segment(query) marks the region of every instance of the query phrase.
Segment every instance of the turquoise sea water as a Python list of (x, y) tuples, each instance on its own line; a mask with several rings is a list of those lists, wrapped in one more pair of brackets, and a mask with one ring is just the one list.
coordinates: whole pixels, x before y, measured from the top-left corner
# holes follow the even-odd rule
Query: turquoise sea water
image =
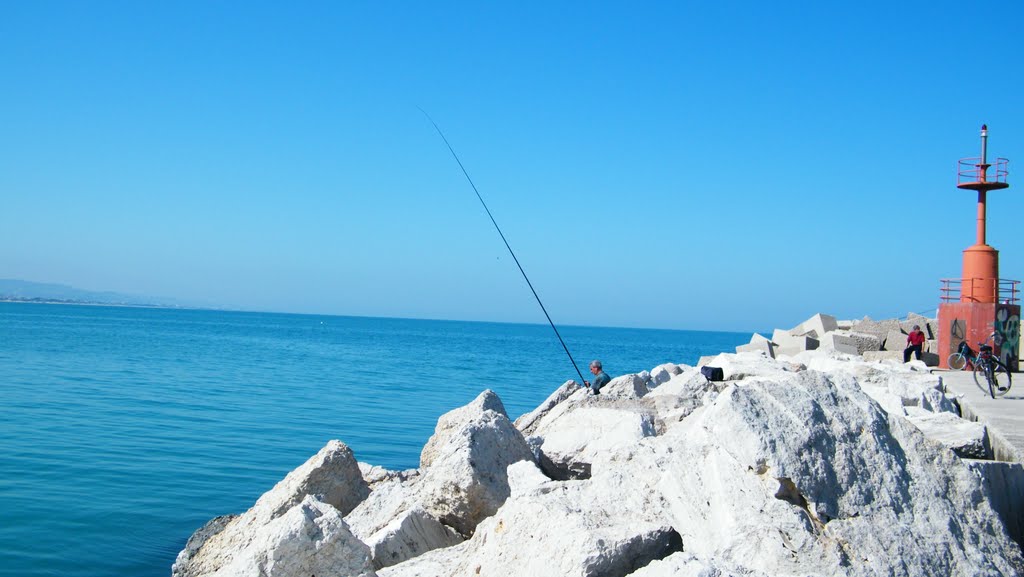
[[(498, 392), (512, 418), (532, 409), (562, 382), (577, 376), (549, 326), (533, 325), (206, 311), (0, 303), (0, 389), (5, 403), (0, 418), (0, 576), (168, 576), (173, 559), (193, 530), (215, 515), (245, 511), (260, 495), (334, 437), (348, 443), (360, 461), (400, 469), (413, 467), (440, 414), (470, 401), (486, 387)], [(716, 353), (747, 341), (750, 334), (560, 326), (560, 330), (585, 374), (588, 360), (600, 357), (611, 376), (649, 369), (666, 361), (694, 363), (700, 355)]]

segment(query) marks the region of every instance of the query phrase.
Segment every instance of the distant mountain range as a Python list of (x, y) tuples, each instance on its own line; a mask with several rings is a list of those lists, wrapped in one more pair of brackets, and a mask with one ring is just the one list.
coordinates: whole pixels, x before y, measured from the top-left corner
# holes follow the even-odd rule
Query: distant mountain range
[(88, 304), (99, 304), (166, 307), (183, 307), (190, 306), (174, 299), (125, 294), (108, 291), (92, 291), (75, 288), (67, 285), (43, 283), (12, 279), (0, 279), (0, 300), (31, 302), (54, 302)]

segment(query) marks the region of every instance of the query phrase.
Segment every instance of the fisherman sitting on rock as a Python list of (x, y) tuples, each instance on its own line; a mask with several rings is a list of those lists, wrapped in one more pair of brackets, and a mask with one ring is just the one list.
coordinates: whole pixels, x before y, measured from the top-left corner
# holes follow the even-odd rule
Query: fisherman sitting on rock
[(598, 395), (600, 388), (607, 384), (611, 379), (602, 369), (602, 364), (600, 360), (594, 360), (589, 364), (590, 372), (596, 377), (593, 383), (584, 380), (584, 385), (592, 389), (594, 395)]

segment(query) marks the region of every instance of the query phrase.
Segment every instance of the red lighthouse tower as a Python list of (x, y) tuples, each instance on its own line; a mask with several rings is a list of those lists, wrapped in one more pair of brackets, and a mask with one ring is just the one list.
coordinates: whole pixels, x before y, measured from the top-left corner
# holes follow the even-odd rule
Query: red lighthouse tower
[(1001, 360), (1013, 371), (1018, 371), (1018, 357), (1020, 307), (1017, 288), (1019, 281), (999, 279), (998, 251), (986, 243), (986, 215), (988, 191), (1008, 188), (1008, 159), (998, 158), (990, 164), (987, 157), (987, 125), (981, 127), (981, 156), (958, 161), (957, 188), (977, 191), (976, 243), (963, 251), (962, 277), (958, 279), (943, 279), (938, 319), (940, 329), (938, 339), (940, 366), (946, 368), (947, 358), (965, 341), (977, 351), (978, 343), (989, 341), (990, 337)]

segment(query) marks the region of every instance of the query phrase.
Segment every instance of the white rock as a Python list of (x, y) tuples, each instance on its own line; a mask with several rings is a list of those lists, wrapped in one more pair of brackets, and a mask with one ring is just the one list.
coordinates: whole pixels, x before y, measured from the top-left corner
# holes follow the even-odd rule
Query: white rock
[[(472, 539), (456, 547), (434, 551), (405, 563), (381, 571), (381, 577), (490, 575), (514, 577), (570, 575), (596, 576), (607, 575), (625, 575), (657, 558), (661, 558), (681, 549), (677, 533), (670, 528), (645, 521), (632, 507), (633, 503), (588, 482), (562, 483), (555, 489), (536, 492), (508, 501), (496, 515), (484, 521)], [(597, 507), (586, 507), (590, 502)]]
[(989, 455), (987, 430), (983, 423), (968, 421), (948, 412), (934, 413), (922, 410), (908, 414), (908, 419), (923, 432), (925, 436), (940, 443), (954, 451), (958, 455), (965, 458), (984, 459)]
[(682, 370), (678, 365), (671, 363), (666, 363), (653, 368), (650, 372), (651, 382), (651, 387), (657, 387), (671, 379), (675, 375), (681, 374)]
[(666, 558), (654, 561), (642, 568), (630, 573), (628, 577), (769, 577), (762, 573), (756, 572), (750, 573), (746, 572), (740, 573), (731, 571), (714, 560), (699, 559), (686, 552), (676, 552)]
[(494, 513), (510, 494), (507, 472), (508, 465), (523, 460), (532, 461), (533, 455), (524, 438), (508, 419), (500, 400), (488, 389), (471, 402), (442, 416), (421, 455), (422, 468), (419, 475), (404, 480), (396, 479), (376, 485), (372, 494), (347, 517), (353, 532), (372, 547), (375, 567), (387, 566), (438, 547), (449, 547), (472, 533), (479, 521)]
[(773, 359), (763, 354), (755, 353), (740, 353), (734, 354), (722, 353), (707, 365), (723, 368), (724, 380), (738, 380), (755, 375), (761, 378), (768, 378), (774, 374), (781, 378), (787, 373), (798, 369), (789, 363)]
[(511, 498), (519, 497), (544, 486), (555, 486), (552, 482), (534, 463), (527, 461), (520, 461), (509, 466), (507, 472), (510, 488)]
[(497, 396), (488, 389), (469, 405), (450, 412), (440, 418), (434, 434), (428, 442), (420, 456), (424, 471), (417, 487), (419, 501), (427, 512), (465, 536), (471, 535), (476, 525), (484, 518), (493, 514), (509, 495), (507, 476), (507, 465), (523, 460), (533, 460), (533, 454), (522, 435), (509, 420)]
[(624, 445), (635, 444), (638, 440), (655, 434), (654, 417), (646, 411), (627, 410), (599, 407), (582, 407), (568, 413), (537, 431), (543, 438), (542, 451), (562, 473), (557, 477), (584, 478), (590, 475), (592, 462), (600, 454)]
[(224, 525), (223, 529), (210, 537), (196, 550), (184, 549), (178, 556), (172, 570), (174, 576), (186, 577), (209, 574), (230, 563), (238, 551), (245, 549), (259, 530), (312, 495), (322, 502), (339, 510), (340, 515), (345, 515), (368, 495), (369, 488), (350, 449), (340, 441), (332, 440), (305, 463), (288, 474), (285, 478), (257, 500), (252, 508)]
[(903, 355), (902, 351), (865, 351), (862, 355), (866, 361), (870, 361), (890, 364), (903, 363)]
[(635, 374), (627, 374), (611, 379), (611, 381), (600, 389), (600, 396), (604, 398), (624, 398), (639, 399), (649, 391), (643, 379)]
[(339, 511), (334, 507), (307, 495), (301, 502), (254, 531), (250, 540), (233, 554), (230, 562), (209, 575), (213, 577), (306, 577), (312, 575), (338, 575), (372, 577), (376, 575), (370, 565), (369, 549), (350, 533)]
[(515, 427), (525, 435), (530, 435), (544, 416), (548, 414), (555, 406), (564, 401), (574, 394), (580, 393), (583, 389), (575, 381), (569, 380), (554, 391), (548, 398), (532, 411), (521, 415), (515, 422)]
[(443, 524), (417, 505), (400, 513), (395, 519), (375, 533), (363, 540), (372, 552), (373, 565), (375, 569), (393, 565), (412, 558), (434, 549), (449, 547), (460, 543), (464, 540), (457, 532)]

